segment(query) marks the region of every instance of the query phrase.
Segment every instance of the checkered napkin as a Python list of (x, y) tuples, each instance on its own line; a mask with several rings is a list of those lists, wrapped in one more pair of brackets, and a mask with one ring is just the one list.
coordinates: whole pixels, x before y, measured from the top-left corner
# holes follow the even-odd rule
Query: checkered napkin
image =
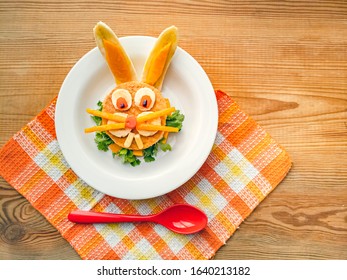
[[(239, 108), (237, 104), (227, 95), (220, 91), (216, 91), (219, 109), (219, 125), (215, 143), (207, 160), (198, 172), (181, 187), (165, 195), (156, 198), (144, 200), (126, 200), (110, 197), (90, 187), (73, 172), (64, 158), (56, 138), (54, 120), (56, 98), (40, 114), (10, 139), (0, 151), (0, 174), (58, 229), (62, 236), (67, 240), (83, 259), (210, 259), (229, 238), (242, 222), (255, 208), (280, 182), (286, 175), (292, 165), (289, 156), (258, 124)], [(188, 203), (201, 208), (208, 216), (208, 227), (197, 234), (187, 235), (176, 234), (157, 224), (146, 223), (93, 224), (85, 225), (71, 223), (67, 218), (68, 213), (75, 209), (132, 214), (150, 214), (158, 212), (176, 203)]]

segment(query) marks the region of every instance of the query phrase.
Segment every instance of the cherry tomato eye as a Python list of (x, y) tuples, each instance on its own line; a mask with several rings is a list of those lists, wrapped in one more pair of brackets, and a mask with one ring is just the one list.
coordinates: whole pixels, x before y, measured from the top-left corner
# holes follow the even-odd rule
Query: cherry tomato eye
[(132, 103), (132, 97), (128, 90), (124, 89), (116, 89), (112, 94), (112, 102), (114, 106), (117, 110), (123, 111), (127, 110), (131, 107)]
[(136, 106), (142, 111), (147, 111), (151, 109), (154, 105), (156, 97), (155, 93), (149, 88), (140, 88), (135, 94), (134, 101)]
[(140, 103), (141, 106), (145, 108), (151, 107), (150, 106), (152, 101), (150, 97), (151, 96), (145, 95), (143, 96), (142, 97)]
[(116, 102), (118, 108), (120, 109), (124, 109), (128, 107), (128, 105), (126, 99), (122, 97), (119, 97)]

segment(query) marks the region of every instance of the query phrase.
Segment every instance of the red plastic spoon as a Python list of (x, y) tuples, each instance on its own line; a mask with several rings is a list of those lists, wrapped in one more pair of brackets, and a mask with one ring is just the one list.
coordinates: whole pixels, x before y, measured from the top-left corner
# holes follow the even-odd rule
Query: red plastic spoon
[(138, 215), (131, 215), (107, 213), (86, 211), (77, 210), (72, 212), (68, 215), (68, 219), (72, 222), (79, 223), (105, 223), (128, 222), (152, 222), (160, 224), (177, 233), (184, 234), (191, 234), (199, 231), (206, 227), (208, 219), (206, 215), (199, 209), (193, 206), (186, 204), (177, 204), (168, 208), (157, 214), (144, 216)]

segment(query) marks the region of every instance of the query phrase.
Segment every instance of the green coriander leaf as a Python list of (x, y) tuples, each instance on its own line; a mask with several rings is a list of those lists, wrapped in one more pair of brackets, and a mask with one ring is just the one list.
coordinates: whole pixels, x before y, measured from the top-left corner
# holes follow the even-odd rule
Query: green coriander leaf
[(133, 156), (133, 151), (129, 150), (125, 148), (122, 148), (118, 153), (117, 151), (116, 155), (119, 156), (124, 164), (129, 164), (133, 166), (141, 165), (139, 164), (141, 163), (140, 161), (134, 154)]
[(98, 110), (101, 111), (102, 111), (103, 107), (102, 102), (99, 100), (97, 103), (98, 108), (99, 106)]
[(101, 117), (95, 116), (91, 116), (91, 117), (96, 124), (97, 125), (101, 125), (102, 119)]
[(120, 154), (118, 155), (125, 156), (126, 156), (129, 150), (124, 148), (122, 148), (118, 153)]
[(162, 143), (162, 141), (160, 141), (159, 144), (160, 149), (164, 152), (169, 151), (173, 150), (172, 149), (171, 145), (167, 143)]
[(155, 161), (155, 158), (152, 156), (147, 156), (145, 157), (144, 158), (145, 162), (150, 162)]
[(95, 135), (95, 136), (94, 140), (97, 145), (98, 149), (103, 151), (107, 151), (110, 144), (114, 143), (112, 139), (104, 132), (97, 132)]
[(184, 119), (184, 115), (179, 112), (181, 111), (177, 110), (176, 111), (171, 114), (172, 115), (167, 116), (166, 123), (166, 125), (171, 127), (175, 127), (179, 128), (180, 131), (182, 128), (183, 123)]
[[(101, 125), (102, 118), (97, 116), (91, 116), (91, 117), (94, 121), (96, 124), (97, 125)], [(98, 101), (97, 106), (98, 106), (97, 110), (100, 111), (102, 111), (103, 106), (101, 101)]]
[(158, 144), (155, 144), (146, 149), (144, 149), (143, 154), (143, 155), (145, 162), (150, 162), (155, 160), (155, 156), (157, 155), (158, 149)]
[(139, 159), (134, 160), (136, 161), (129, 163), (134, 167), (140, 165), (140, 163), (141, 163)]
[[(107, 151), (110, 144), (114, 143), (112, 139), (104, 132), (96, 132), (94, 140), (97, 145), (98, 149), (103, 151)], [(102, 117), (92, 116), (91, 117), (96, 124), (97, 125), (101, 125)], [(97, 106), (100, 108), (96, 109), (100, 111), (102, 110), (102, 102), (100, 101), (98, 101)]]

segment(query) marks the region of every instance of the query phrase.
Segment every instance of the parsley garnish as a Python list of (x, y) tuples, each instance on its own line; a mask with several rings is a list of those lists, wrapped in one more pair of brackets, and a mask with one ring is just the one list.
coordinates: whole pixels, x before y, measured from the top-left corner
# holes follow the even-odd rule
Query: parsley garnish
[(95, 116), (91, 116), (91, 117), (96, 124), (97, 125), (101, 125), (102, 119), (101, 117)]
[[(96, 124), (97, 125), (101, 125), (102, 119), (101, 117), (95, 116), (91, 116), (91, 117)], [(98, 106), (97, 110), (102, 111), (103, 107), (102, 102), (100, 101), (98, 101), (97, 106)]]
[(163, 152), (170, 151), (171, 151), (172, 148), (171, 147), (168, 143), (163, 143), (163, 139), (160, 140), (160, 141), (153, 145), (143, 151), (143, 154), (145, 162), (149, 162), (154, 161), (156, 156), (158, 152), (158, 148), (160, 148)]
[[(98, 149), (104, 151), (108, 151), (108, 146), (113, 143), (114, 143), (112, 139), (104, 132), (96, 132), (94, 140), (97, 145)], [(102, 117), (92, 116), (91, 117), (97, 125), (101, 125)], [(102, 102), (100, 101), (98, 101), (97, 106), (98, 104), (98, 109), (96, 110), (102, 111)]]
[(109, 148), (107, 147), (111, 144), (114, 143), (112, 139), (104, 132), (96, 132), (96, 134), (94, 140), (97, 145), (98, 149), (104, 151), (108, 151)]
[(177, 110), (176, 111), (171, 114), (172, 115), (167, 116), (166, 123), (166, 125), (171, 127), (175, 127), (179, 128), (179, 132), (182, 128), (182, 124), (184, 120), (184, 115), (179, 112), (181, 111)]
[(137, 157), (133, 155), (133, 151), (125, 148), (123, 148), (118, 152), (115, 154), (120, 157), (123, 163), (128, 163), (134, 166), (140, 165), (141, 162), (140, 161)]
[(143, 155), (145, 162), (151, 162), (155, 160), (155, 156), (157, 155), (158, 150), (158, 146), (159, 145), (155, 144), (151, 146), (146, 149), (144, 149), (143, 154)]
[(162, 143), (162, 140), (160, 140), (159, 145), (160, 149), (164, 152), (169, 151), (173, 150), (172, 149), (170, 145), (171, 144), (166, 143)]

